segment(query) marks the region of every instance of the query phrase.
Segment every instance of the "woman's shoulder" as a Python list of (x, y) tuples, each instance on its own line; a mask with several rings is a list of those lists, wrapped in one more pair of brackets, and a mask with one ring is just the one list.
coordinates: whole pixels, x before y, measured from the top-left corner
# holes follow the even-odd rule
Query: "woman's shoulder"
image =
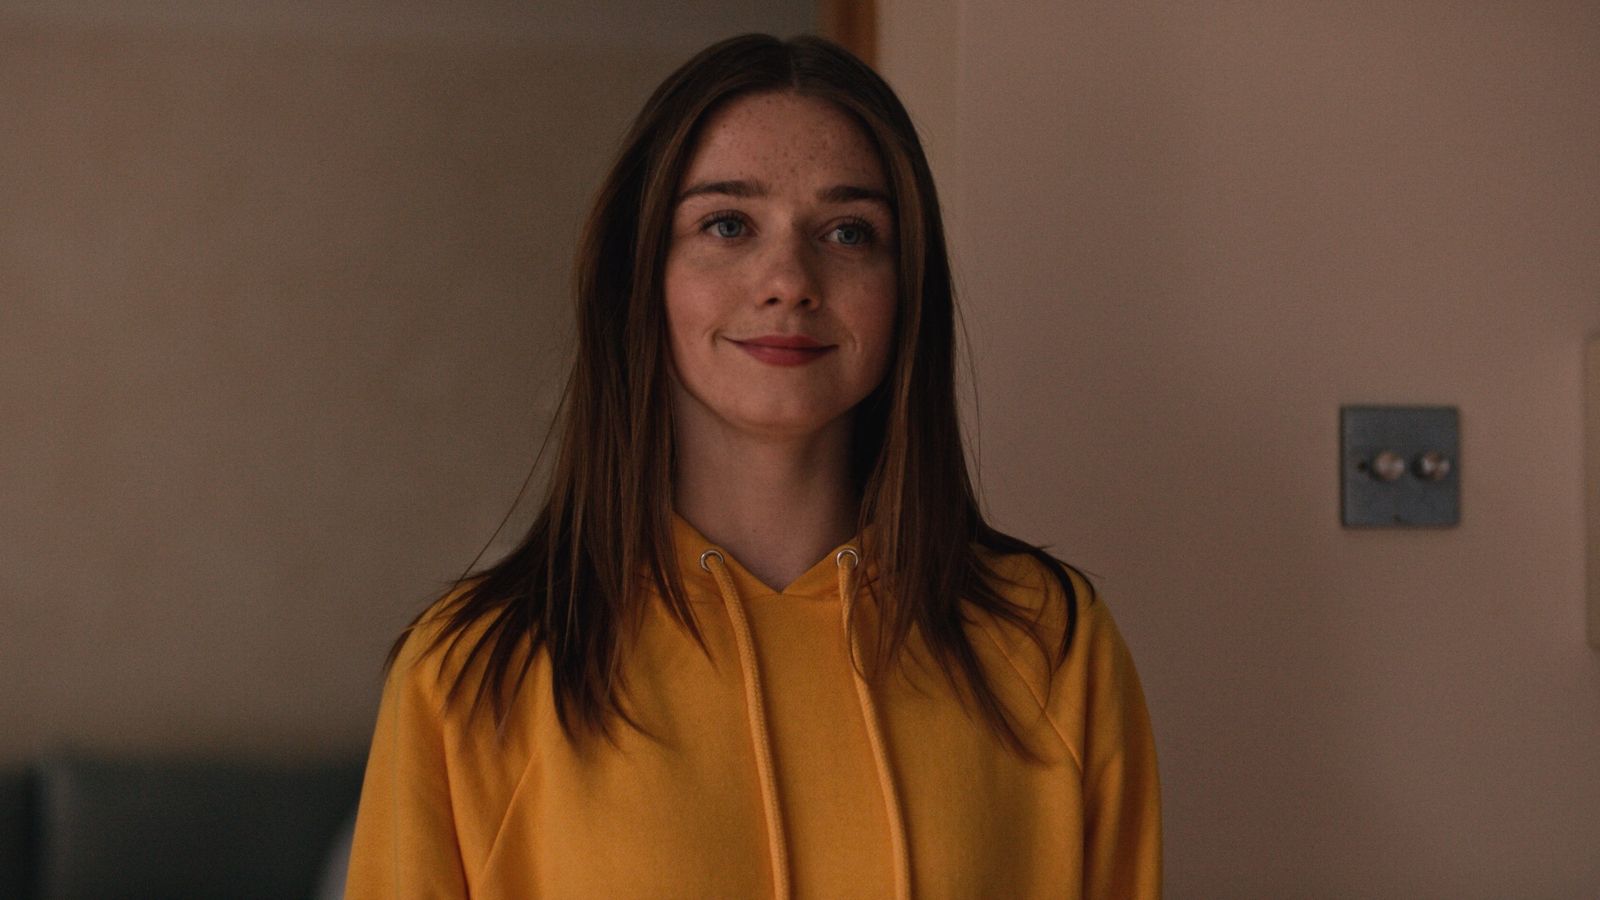
[(997, 663), (995, 671), (1023, 681), (1032, 700), (1081, 763), (1085, 758), (1085, 736), (1091, 727), (1111, 727), (1101, 720), (1115, 719), (1129, 709), (1143, 714), (1143, 698), (1131, 657), (1101, 592), (1079, 568), (1062, 562), (1025, 553), (1000, 555), (991, 562), (1000, 594), (1017, 605), (1025, 620), (1020, 623), (1002, 614), (980, 608), (971, 618), (984, 654)]
[(1023, 679), (1038, 697), (1049, 695), (1052, 685), (1085, 654), (1093, 652), (1094, 634), (1103, 629), (1106, 613), (1100, 592), (1082, 570), (1047, 553), (1003, 552), (979, 547), (978, 554), (985, 580), (1000, 602), (966, 604), (974, 637), (1004, 660), (1004, 667)]
[(390, 679), (408, 683), (414, 690), (437, 695), (441, 698), (470, 669), (481, 668), (483, 653), (474, 652), (488, 634), (496, 617), (496, 611), (483, 602), (477, 591), (481, 586), (481, 578), (462, 579), (443, 591), (425, 607), (404, 630), (394, 644), (390, 661)]
[(1056, 635), (1084, 616), (1088, 609), (1099, 603), (1099, 594), (1087, 575), (1075, 566), (1044, 551), (1003, 551), (977, 546), (976, 551), (982, 574), (989, 587), (1003, 599)]

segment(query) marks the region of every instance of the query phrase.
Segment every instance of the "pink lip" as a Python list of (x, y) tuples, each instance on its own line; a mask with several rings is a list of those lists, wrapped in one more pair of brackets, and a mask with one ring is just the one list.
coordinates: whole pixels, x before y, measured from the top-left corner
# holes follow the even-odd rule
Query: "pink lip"
[(743, 340), (730, 340), (759, 361), (779, 366), (796, 366), (815, 361), (834, 349), (836, 345), (827, 345), (803, 335), (769, 335)]

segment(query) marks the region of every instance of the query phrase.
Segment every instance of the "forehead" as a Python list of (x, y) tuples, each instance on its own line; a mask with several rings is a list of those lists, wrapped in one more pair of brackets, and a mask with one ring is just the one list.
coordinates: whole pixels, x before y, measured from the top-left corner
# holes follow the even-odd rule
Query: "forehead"
[(777, 184), (856, 183), (866, 187), (884, 188), (883, 166), (874, 145), (855, 118), (827, 101), (794, 93), (758, 93), (739, 97), (714, 111), (702, 125), (684, 174), (684, 184), (707, 178), (726, 179), (747, 177)]

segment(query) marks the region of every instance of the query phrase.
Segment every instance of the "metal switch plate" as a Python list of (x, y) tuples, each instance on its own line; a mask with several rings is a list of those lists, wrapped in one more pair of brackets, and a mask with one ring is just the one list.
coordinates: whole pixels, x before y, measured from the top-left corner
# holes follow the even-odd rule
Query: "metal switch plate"
[(1375, 527), (1454, 526), (1459, 522), (1461, 468), (1459, 449), (1459, 410), (1452, 406), (1345, 406), (1340, 409), (1341, 437), (1341, 513), (1344, 526)]

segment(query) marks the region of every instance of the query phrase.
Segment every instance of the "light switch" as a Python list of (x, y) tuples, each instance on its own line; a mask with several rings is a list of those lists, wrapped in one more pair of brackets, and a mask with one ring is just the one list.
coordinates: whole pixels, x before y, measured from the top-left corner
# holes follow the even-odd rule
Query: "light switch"
[(1340, 409), (1341, 439), (1341, 513), (1344, 526), (1375, 527), (1453, 526), (1459, 523), (1461, 469), (1459, 455), (1459, 410), (1452, 406), (1345, 406)]

